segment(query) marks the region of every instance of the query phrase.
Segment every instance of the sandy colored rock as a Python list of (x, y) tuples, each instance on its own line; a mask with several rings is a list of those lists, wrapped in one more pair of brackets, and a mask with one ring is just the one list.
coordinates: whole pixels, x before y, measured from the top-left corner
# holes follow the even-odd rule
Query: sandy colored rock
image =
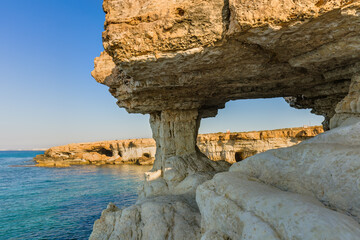
[(99, 82), (108, 85), (119, 106), (126, 108), (129, 112), (150, 113), (172, 110), (198, 109), (201, 117), (215, 116), (218, 109), (224, 107), (227, 101), (236, 99), (288, 97), (291, 106), (299, 108), (313, 108), (314, 113), (324, 115), (326, 128), (331, 117), (335, 114), (334, 109), (336, 105), (347, 94), (351, 76), (360, 71), (360, 40), (359, 36), (360, 28), (359, 1), (333, 0), (329, 1), (307, 0), (296, 1), (280, 0), (266, 0), (250, 1), (234, 0), (226, 1), (182, 0), (171, 2), (159, 0), (134, 0), (128, 1), (104, 0), (104, 8), (106, 15), (105, 30), (103, 34), (104, 53), (95, 60), (95, 69), (92, 74)]
[(156, 150), (154, 139), (130, 139), (128, 140), (121, 140), (107, 141), (88, 143), (68, 144), (68, 145), (53, 147), (49, 149), (42, 155), (38, 155), (33, 159), (37, 162), (37, 166), (44, 167), (67, 167), (73, 165), (93, 164), (97, 165), (110, 164), (130, 164), (149, 165), (153, 164)]
[[(34, 158), (38, 166), (45, 167), (68, 167), (72, 165), (95, 164), (99, 165), (104, 164), (132, 164), (149, 165), (154, 163), (156, 148), (156, 143), (154, 139), (130, 139), (128, 140), (120, 140), (97, 142), (73, 144), (62, 146), (53, 147), (49, 149), (42, 155), (38, 155)], [(210, 159), (214, 161), (223, 160), (232, 163), (246, 158), (258, 153), (271, 149), (290, 146), (297, 144), (302, 141), (315, 136), (323, 131), (322, 127), (316, 126), (314, 127), (309, 127), (282, 129), (262, 131), (225, 133), (203, 134), (198, 135), (197, 140), (197, 145), (201, 151)], [(160, 154), (158, 150), (157, 154)]]
[[(97, 81), (108, 86), (111, 94), (118, 100), (117, 104), (131, 113), (150, 113), (150, 122), (157, 149), (153, 170), (148, 173), (137, 204), (121, 211), (116, 210), (118, 216), (101, 217), (100, 223), (94, 225), (94, 234), (103, 238), (173, 239), (359, 239), (359, 143), (360, 124), (357, 117), (349, 119), (349, 114), (357, 114), (358, 90), (357, 85), (360, 68), (360, 2), (351, 0), (331, 0), (327, 1), (309, 0), (258, 0), (254, 1), (236, 0), (221, 1), (217, 0), (103, 0), (106, 19), (103, 37), (104, 52), (95, 61), (95, 69), (92, 74)], [(291, 106), (298, 108), (312, 108), (312, 112), (325, 116), (324, 128), (334, 127), (330, 131), (292, 147), (272, 150), (250, 157), (254, 152), (244, 151), (231, 157), (248, 158), (233, 165), (230, 172), (225, 172), (228, 164), (223, 161), (212, 161), (200, 152), (196, 144), (198, 129), (202, 118), (216, 116), (218, 109), (224, 107), (227, 101), (239, 99), (272, 98), (284, 96)], [(264, 133), (261, 137), (254, 133), (241, 136), (247, 141), (261, 141), (270, 143), (276, 134)], [(214, 158), (222, 154), (213, 144), (204, 144), (215, 150)], [(184, 208), (175, 208), (174, 199), (186, 204)], [(185, 216), (195, 219), (201, 218), (201, 227), (199, 235), (199, 221), (188, 220)], [(226, 136), (219, 144), (232, 140), (230, 136)], [(199, 211), (193, 204), (196, 196)]]
[(197, 144), (200, 150), (208, 157), (212, 160), (225, 160), (230, 163), (241, 161), (246, 158), (268, 150), (292, 146), (297, 144), (307, 139), (309, 139), (323, 132), (323, 128), (319, 126), (309, 127), (293, 128), (261, 131), (225, 133), (199, 134)]
[(352, 81), (350, 85), (348, 94), (347, 95), (343, 100), (338, 103), (335, 109), (336, 114), (333, 117), (330, 122), (330, 127), (333, 128), (343, 125), (349, 125), (360, 121), (360, 74), (352, 76)]

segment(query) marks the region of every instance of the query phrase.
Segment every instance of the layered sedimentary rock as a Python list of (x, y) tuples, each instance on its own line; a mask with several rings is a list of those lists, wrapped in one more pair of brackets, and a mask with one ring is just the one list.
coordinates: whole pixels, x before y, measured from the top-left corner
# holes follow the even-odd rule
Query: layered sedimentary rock
[(360, 121), (359, 115), (360, 111), (360, 74), (358, 74), (353, 76), (348, 94), (347, 95), (343, 100), (338, 103), (335, 109), (335, 113), (336, 113), (330, 121), (330, 128), (334, 128), (341, 125), (350, 125), (356, 123)]
[(226, 133), (199, 134), (197, 144), (200, 150), (208, 157), (212, 160), (225, 160), (230, 163), (233, 163), (241, 161), (248, 157), (252, 156), (258, 153), (264, 152), (268, 150), (292, 146), (311, 138), (323, 132), (323, 128), (319, 126), (313, 127), (304, 127), (273, 130), (261, 131), (257, 131), (234, 133), (230, 132)]
[[(104, 52), (95, 61), (94, 77), (99, 82), (109, 86), (111, 94), (118, 100), (118, 105), (131, 113), (149, 113), (157, 151), (153, 171), (148, 173), (137, 204), (133, 207), (110, 214), (105, 214), (95, 223), (92, 240), (106, 232), (105, 239), (116, 239), (126, 236), (131, 239), (182, 239), (176, 229), (180, 231), (191, 221), (178, 216), (195, 216), (200, 219), (201, 229), (197, 228), (199, 221), (195, 220), (189, 234), (197, 239), (360, 239), (358, 202), (359, 196), (359, 124), (360, 22), (360, 2), (356, 0), (301, 0), (297, 1), (279, 0), (259, 0), (255, 1), (233, 0), (177, 0), (173, 1), (157, 0), (104, 0), (104, 8), (106, 15), (105, 30), (103, 34)], [(195, 140), (201, 118), (215, 116), (219, 108), (223, 108), (228, 100), (273, 97), (285, 97), (291, 106), (298, 108), (312, 108), (312, 112), (325, 116), (324, 126), (329, 132), (289, 149), (274, 150), (253, 156), (233, 165), (230, 172), (224, 173), (228, 167), (223, 161), (212, 162), (197, 149)], [(176, 212), (176, 206), (184, 206), (178, 214), (170, 214), (170, 218), (153, 217), (161, 223), (171, 221), (172, 228), (161, 228), (157, 234), (149, 227), (147, 219), (152, 217), (144, 210), (154, 201), (161, 207), (159, 213), (168, 217), (168, 209)], [(142, 216), (143, 211), (148, 218), (129, 218), (124, 212), (134, 216)], [(136, 226), (136, 233), (124, 225), (126, 219), (128, 226)], [(188, 207), (193, 203), (196, 196), (196, 207)], [(119, 224), (105, 225), (112, 221)]]
[[(153, 164), (155, 159), (156, 144), (154, 139), (131, 139), (129, 140), (122, 140), (72, 144), (61, 146), (53, 147), (49, 149), (42, 155), (38, 155), (33, 159), (37, 162), (37, 166), (54, 167), (64, 167), (73, 165), (94, 164), (98, 165), (105, 164), (135, 164), (146, 165)], [(202, 153), (203, 153), (210, 159), (214, 161), (224, 160), (230, 163), (236, 162), (261, 152), (282, 147), (292, 146), (317, 135), (323, 132), (323, 128), (319, 126), (313, 127), (305, 127), (284, 129), (261, 131), (246, 132), (203, 134), (198, 135), (197, 140), (197, 145)]]
[(327, 122), (333, 115), (335, 106), (347, 93), (351, 76), (359, 70), (360, 27), (358, 13), (359, 1), (345, 1), (341, 0), (321, 1), (308, 0), (296, 1), (263, 1), (250, 2), (238, 0), (223, 1), (215, 0), (185, 0), (172, 2), (156, 0), (146, 1), (120, 0), (104, 0), (104, 9), (106, 13), (105, 29), (103, 36), (105, 52), (95, 60), (95, 69), (92, 74), (98, 81), (110, 87), (110, 91), (118, 100), (119, 107), (124, 107), (130, 112), (150, 113), (167, 109), (199, 109), (202, 116), (215, 116), (217, 108), (222, 108), (228, 100), (239, 99), (281, 97), (292, 97), (291, 106), (303, 108), (313, 108), (314, 113), (324, 115)]
[(131, 139), (129, 140), (124, 140), (106, 141), (90, 143), (68, 144), (68, 145), (53, 147), (49, 149), (42, 155), (38, 155), (33, 159), (37, 162), (37, 166), (48, 167), (65, 167), (73, 165), (94, 164), (98, 165), (105, 164), (138, 164), (145, 165), (152, 164), (154, 160), (156, 150), (155, 147), (155, 143), (153, 139)]

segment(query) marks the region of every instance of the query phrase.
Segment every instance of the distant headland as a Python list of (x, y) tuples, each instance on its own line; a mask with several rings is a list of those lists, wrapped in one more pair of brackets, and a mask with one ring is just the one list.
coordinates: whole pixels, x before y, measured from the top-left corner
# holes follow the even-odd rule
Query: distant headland
[[(156, 147), (155, 140), (149, 138), (147, 139), (135, 139), (121, 140), (105, 141), (85, 143), (76, 143), (49, 148), (44, 154), (37, 155), (34, 159), (39, 167), (68, 167), (74, 165), (95, 164), (93, 165), (115, 164), (115, 165), (122, 164), (152, 165), (155, 159)], [(308, 127), (303, 127), (272, 130), (244, 132), (236, 132), (199, 134), (197, 138), (197, 146), (207, 157), (214, 161), (224, 160), (230, 163), (234, 163), (261, 152), (273, 149), (295, 145), (305, 140), (315, 136), (323, 132), (322, 126), (314, 126)]]

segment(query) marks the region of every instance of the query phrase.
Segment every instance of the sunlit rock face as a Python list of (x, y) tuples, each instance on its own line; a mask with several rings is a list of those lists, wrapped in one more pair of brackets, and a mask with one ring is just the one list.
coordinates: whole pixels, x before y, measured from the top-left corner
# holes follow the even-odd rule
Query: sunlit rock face
[(324, 1), (303, 0), (294, 2), (285, 0), (276, 1), (200, 0), (165, 1), (155, 0), (146, 1), (136, 0), (121, 1), (117, 0), (104, 0), (104, 9), (106, 13), (105, 29), (103, 36), (105, 52), (95, 60), (96, 67), (92, 74), (98, 81), (110, 87), (110, 91), (118, 100), (119, 107), (125, 107), (129, 112), (150, 113), (167, 109), (199, 109), (200, 116), (215, 116), (217, 108), (223, 108), (226, 101), (238, 99), (282, 97), (291, 97), (291, 105), (300, 108), (313, 108), (314, 113), (324, 115), (327, 121), (333, 116), (336, 104), (346, 95), (352, 75), (359, 70), (360, 22), (358, 1), (342, 1), (338, 0)]
[(215, 133), (198, 135), (198, 139), (197, 144), (199, 148), (206, 156), (215, 161), (225, 159), (228, 163), (233, 163), (241, 161), (256, 154), (272, 149), (282, 148), (292, 146), (311, 138), (323, 132), (323, 128), (319, 126), (312, 127), (306, 126), (304, 127), (261, 131), (241, 132)]
[[(254, 239), (258, 240), (267, 239), (300, 239), (304, 240), (323, 239), (338, 239), (355, 240), (359, 238), (360, 234), (360, 225), (351, 217), (341, 213), (331, 210), (323, 205), (320, 201), (308, 195), (279, 190), (279, 189), (263, 183), (259, 180), (236, 172), (219, 173), (211, 180), (199, 186), (197, 190), (196, 197), (200, 210), (202, 218), (201, 223), (203, 236), (201, 240), (220, 239)], [(213, 236), (223, 236), (216, 238)]]
[(93, 164), (97, 165), (108, 164), (129, 164), (150, 165), (154, 163), (156, 149), (155, 144), (153, 139), (131, 139), (127, 140), (119, 140), (84, 143), (76, 143), (49, 148), (44, 154), (38, 155), (33, 159), (37, 162), (37, 166), (44, 167), (65, 167), (73, 165)]
[(347, 95), (342, 101), (338, 103), (335, 109), (336, 114), (333, 117), (330, 121), (330, 127), (333, 128), (343, 125), (350, 125), (356, 123), (360, 121), (360, 74), (358, 74), (353, 76), (348, 94)]
[(331, 120), (331, 125), (333, 129), (292, 147), (272, 150), (253, 156), (233, 165), (227, 173), (219, 173), (211, 180), (199, 186), (196, 193), (196, 199), (201, 213), (202, 239), (211, 239), (215, 236), (221, 236), (217, 239), (347, 239), (360, 239), (360, 121), (359, 96), (359, 76), (355, 75), (352, 80), (348, 94), (336, 107), (336, 114)]
[[(182, 233), (186, 227), (192, 239), (360, 239), (359, 210), (359, 125), (360, 120), (359, 101), (360, 46), (360, 2), (351, 0), (298, 0), (259, 0), (255, 1), (235, 0), (105, 0), (103, 5), (106, 13), (105, 30), (103, 34), (104, 52), (95, 61), (95, 69), (92, 74), (98, 82), (108, 85), (111, 93), (118, 101), (118, 105), (131, 113), (148, 113), (152, 116), (150, 122), (158, 150), (153, 170), (148, 173), (136, 205), (121, 211), (105, 212), (94, 227), (92, 240), (106, 233), (105, 239), (118, 239), (125, 235), (129, 239), (184, 239)], [(285, 97), (291, 106), (298, 108), (312, 108), (312, 112), (325, 116), (324, 126), (329, 132), (289, 149), (280, 149), (253, 156), (232, 166), (230, 172), (223, 173), (229, 166), (224, 162), (212, 162), (197, 149), (195, 141), (201, 118), (215, 116), (219, 108), (223, 108), (228, 100)], [(164, 227), (155, 232), (150, 226), (148, 219), (158, 220), (160, 227), (170, 220), (173, 228)], [(147, 212), (155, 201), (155, 210), (163, 217)], [(132, 228), (125, 226), (136, 226), (137, 234), (133, 232)]]
[[(74, 143), (66, 145), (53, 147), (46, 150), (44, 154), (37, 155), (34, 159), (38, 167), (68, 167), (74, 165), (93, 164), (97, 165), (112, 164), (124, 164), (153, 165), (155, 158), (155, 152), (162, 159), (162, 150), (171, 155), (179, 155), (196, 151), (196, 147), (192, 145), (194, 140), (195, 132), (193, 132), (189, 140), (179, 139), (177, 145), (170, 141), (168, 137), (163, 137), (162, 144), (159, 140), (156, 150), (156, 143), (154, 139), (135, 139), (107, 141), (83, 143)], [(210, 159), (214, 161), (224, 160), (230, 163), (234, 163), (261, 152), (282, 147), (286, 147), (294, 145), (313, 137), (323, 132), (322, 126), (304, 127), (261, 131), (205, 134), (199, 134), (196, 139), (199, 150), (203, 153)], [(154, 169), (161, 169), (162, 160), (156, 162)], [(181, 132), (192, 132), (192, 130), (185, 131), (180, 127)], [(185, 117), (182, 121), (188, 121), (189, 117)], [(152, 124), (156, 124), (156, 119), (152, 119)], [(164, 155), (164, 159), (168, 158)]]

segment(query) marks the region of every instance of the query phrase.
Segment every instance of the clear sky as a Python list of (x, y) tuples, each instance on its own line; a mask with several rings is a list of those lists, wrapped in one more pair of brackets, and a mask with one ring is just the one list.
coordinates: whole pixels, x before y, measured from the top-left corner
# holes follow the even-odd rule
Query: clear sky
[[(0, 149), (21, 149), (44, 148), (68, 143), (146, 137), (152, 137), (147, 115), (129, 114), (123, 109), (118, 108), (116, 101), (108, 92), (107, 87), (96, 83), (90, 74), (93, 68), (93, 59), (99, 55), (102, 50), (101, 34), (105, 17), (102, 8), (102, 0), (13, 0), (1, 2), (0, 19)], [(290, 108), (284, 100), (280, 99), (245, 100), (229, 102), (224, 110), (220, 110), (217, 117), (203, 120), (199, 133), (233, 131), (246, 131), (320, 124), (324, 118), (310, 114), (310, 110), (299, 110)]]

